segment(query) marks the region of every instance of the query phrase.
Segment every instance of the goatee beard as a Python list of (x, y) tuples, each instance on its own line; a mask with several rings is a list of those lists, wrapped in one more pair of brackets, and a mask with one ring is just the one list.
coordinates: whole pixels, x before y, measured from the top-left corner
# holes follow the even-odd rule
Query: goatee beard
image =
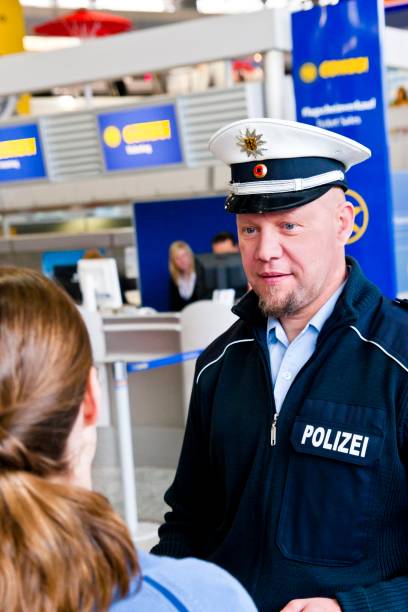
[(285, 296), (284, 300), (280, 301), (276, 300), (273, 295), (263, 296), (259, 296), (259, 306), (264, 316), (279, 319), (293, 314), (297, 312), (301, 306), (297, 297), (294, 293), (290, 293), (289, 295)]

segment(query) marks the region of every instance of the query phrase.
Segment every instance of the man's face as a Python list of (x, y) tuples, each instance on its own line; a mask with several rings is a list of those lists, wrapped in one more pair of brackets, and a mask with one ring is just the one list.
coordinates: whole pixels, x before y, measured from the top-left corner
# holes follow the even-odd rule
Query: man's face
[(351, 205), (345, 203), (344, 194), (340, 189), (332, 189), (324, 195), (312, 203), (286, 211), (280, 211), (269, 213), (237, 214), (237, 223), (240, 248), (243, 264), (249, 283), (260, 298), (260, 306), (265, 314), (278, 318), (291, 315), (318, 302), (329, 291), (327, 298), (331, 295), (330, 289), (334, 279), (339, 277), (339, 267), (344, 269), (344, 246), (351, 231), (353, 214)]
[(212, 248), (213, 253), (218, 254), (233, 253), (238, 252), (237, 248), (231, 240), (232, 239), (227, 239), (221, 242), (217, 242), (213, 243)]

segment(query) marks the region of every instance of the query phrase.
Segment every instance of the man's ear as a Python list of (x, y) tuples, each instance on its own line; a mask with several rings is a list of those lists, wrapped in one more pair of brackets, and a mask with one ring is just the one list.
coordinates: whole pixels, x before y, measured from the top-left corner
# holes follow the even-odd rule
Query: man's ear
[(354, 224), (355, 212), (353, 204), (352, 204), (346, 200), (340, 204), (338, 212), (339, 228), (338, 237), (342, 244), (346, 245), (349, 239), (353, 232)]
[(92, 366), (89, 373), (88, 378), (85, 396), (83, 402), (83, 412), (84, 424), (90, 426), (95, 425), (98, 419), (100, 408), (100, 388), (96, 368)]

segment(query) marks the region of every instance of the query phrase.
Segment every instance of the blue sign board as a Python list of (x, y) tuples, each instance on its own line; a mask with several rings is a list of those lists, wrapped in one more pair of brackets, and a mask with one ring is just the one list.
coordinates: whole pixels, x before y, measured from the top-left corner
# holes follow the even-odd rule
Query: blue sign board
[(392, 298), (396, 289), (389, 160), (384, 104), (383, 71), (381, 56), (381, 40), (383, 29), (384, 8), (381, 1), (340, 0), (338, 4), (294, 13), (292, 17), (293, 52), (293, 69), (297, 114), (297, 120), (331, 130), (358, 141), (372, 150), (371, 159), (351, 169), (347, 174), (349, 189), (347, 196), (355, 208), (355, 227), (347, 248), (348, 253), (358, 259), (368, 277)]
[(174, 104), (105, 113), (98, 115), (98, 124), (106, 171), (117, 171), (160, 166), (171, 164), (178, 164), (183, 162)]
[(9, 126), (0, 128), (0, 183), (5, 182), (24, 181), (45, 178), (46, 174), (41, 145), (38, 127), (36, 124), (23, 124), (21, 125)]

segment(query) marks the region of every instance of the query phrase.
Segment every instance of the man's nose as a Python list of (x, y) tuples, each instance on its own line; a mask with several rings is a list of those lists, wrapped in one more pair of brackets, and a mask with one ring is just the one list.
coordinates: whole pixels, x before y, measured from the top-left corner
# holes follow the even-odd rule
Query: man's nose
[(282, 255), (282, 248), (279, 236), (277, 232), (268, 230), (261, 233), (258, 244), (257, 251), (257, 258), (262, 261), (268, 261), (272, 259), (279, 259)]

